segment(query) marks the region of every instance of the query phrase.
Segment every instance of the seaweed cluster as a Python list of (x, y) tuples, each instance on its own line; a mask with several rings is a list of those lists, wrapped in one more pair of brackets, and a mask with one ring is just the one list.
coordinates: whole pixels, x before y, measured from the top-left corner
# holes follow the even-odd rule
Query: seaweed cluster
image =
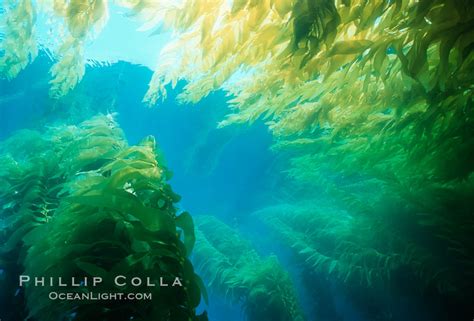
[(300, 310), (295, 291), (288, 273), (284, 270), (274, 256), (263, 258), (252, 248), (251, 244), (231, 228), (213, 216), (196, 216), (196, 245), (193, 255), (193, 260), (206, 281), (210, 289), (221, 294), (233, 302), (242, 304), (248, 320), (253, 321), (284, 321), (300, 321), (305, 320)]
[[(468, 311), (473, 292), (472, 259), (468, 255), (469, 243), (461, 245), (444, 240), (440, 241), (438, 235), (433, 235), (433, 231), (417, 224), (411, 219), (412, 209), (396, 204), (388, 205), (385, 198), (384, 203), (366, 207), (364, 212), (358, 212), (354, 206), (349, 211), (341, 205), (317, 203), (313, 200), (306, 202), (276, 205), (259, 210), (252, 215), (269, 227), (276, 239), (280, 240), (281, 244), (291, 249), (303, 270), (302, 277), (311, 279), (312, 284), (319, 284), (325, 280), (337, 286), (341, 292), (351, 298), (378, 293), (373, 298), (363, 302), (362, 305), (380, 300), (380, 293), (401, 293), (400, 296), (431, 293), (430, 298), (436, 298), (442, 302), (442, 309), (450, 310), (449, 302), (455, 302), (452, 315), (463, 316)], [(318, 290), (315, 298), (315, 302), (328, 295)], [(393, 308), (398, 297), (395, 297), (389, 307)], [(383, 306), (383, 302), (378, 302), (379, 307)]]
[[(302, 146), (309, 151), (294, 161), (305, 164), (307, 175), (320, 172), (320, 163), (334, 163), (335, 171), (355, 169), (379, 176), (390, 171), (391, 183), (419, 189), (429, 184), (437, 185), (456, 180), (471, 180), (472, 164), (463, 157), (472, 151), (472, 89), (474, 8), (469, 1), (319, 1), (315, 3), (307, 0), (221, 1), (190, 0), (153, 2), (138, 0), (122, 0), (117, 3), (146, 24), (143, 29), (153, 29), (163, 24), (177, 36), (162, 52), (145, 100), (153, 104), (160, 98), (166, 97), (166, 86), (182, 80), (188, 81), (179, 99), (188, 102), (196, 102), (213, 90), (224, 89), (235, 97), (229, 102), (235, 111), (221, 125), (253, 121), (261, 117), (265, 118), (278, 141), (278, 146)], [(55, 0), (53, 8), (41, 2), (23, 1), (7, 4), (7, 36), (3, 42), (6, 76), (11, 78), (35, 56), (34, 11), (45, 12), (68, 35), (58, 50), (59, 61), (52, 67), (52, 91), (62, 95), (79, 81), (84, 72), (82, 50), (85, 40), (99, 32), (108, 19), (108, 1), (69, 1)], [(18, 26), (24, 20), (25, 27)]]
[[(466, 305), (473, 301), (474, 267), (474, 164), (470, 156), (474, 154), (474, 107), (473, 103), (474, 65), (474, 6), (471, 0), (422, 0), (317, 0), (191, 0), (171, 1), (121, 0), (116, 3), (144, 22), (143, 30), (165, 27), (175, 34), (162, 52), (144, 101), (152, 105), (166, 98), (167, 90), (183, 80), (187, 83), (177, 99), (182, 102), (197, 102), (214, 90), (225, 90), (229, 95), (232, 112), (219, 126), (265, 120), (275, 138), (274, 150), (291, 156), (284, 170), (298, 201), (287, 209), (269, 208), (258, 214), (301, 258), (305, 267), (339, 280), (371, 287), (392, 285), (394, 274), (406, 267), (424, 287), (437, 289), (436, 295), (447, 295)], [(105, 0), (55, 0), (53, 9), (41, 1), (22, 0), (9, 2), (6, 18), (7, 34), (1, 45), (4, 52), (2, 73), (11, 79), (35, 56), (34, 11), (45, 12), (62, 26), (70, 41), (59, 47), (58, 61), (53, 69), (53, 91), (63, 95), (79, 81), (83, 73), (82, 47), (106, 22), (108, 8)], [(205, 258), (202, 269), (219, 276), (210, 283), (243, 297), (246, 287), (238, 272), (251, 267), (230, 252), (248, 253), (231, 242), (222, 242), (233, 233), (219, 232), (219, 243), (212, 238), (214, 231), (202, 230), (199, 234), (198, 258)], [(323, 197), (334, 201), (341, 210), (325, 213), (316, 204)], [(65, 206), (48, 200), (45, 212)], [(262, 260), (252, 254), (249, 262)], [(216, 232), (220, 224), (213, 223)]]
[[(201, 300), (202, 282), (195, 272), (189, 259), (194, 243), (194, 228), (191, 216), (186, 212), (178, 214), (174, 205), (179, 199), (166, 182), (170, 175), (157, 151), (154, 138), (149, 136), (136, 146), (128, 146), (121, 131), (110, 116), (97, 116), (76, 126), (63, 126), (50, 128), (44, 133), (33, 131), (21, 131), (1, 144), (2, 151), (0, 180), (2, 188), (0, 192), (2, 221), (0, 255), (2, 272), (2, 304), (10, 305), (9, 314), (1, 316), (7, 320), (89, 320), (99, 318), (103, 320), (206, 320), (205, 316), (197, 316), (195, 310)], [(123, 293), (150, 292), (153, 300), (133, 301), (53, 301), (48, 299), (49, 291), (66, 292), (119, 292)], [(53, 285), (41, 287), (27, 285), (18, 289), (18, 278), (20, 274), (68, 279), (90, 277), (102, 277), (104, 282), (95, 288)], [(112, 282), (116, 275), (149, 278), (155, 284), (160, 284), (160, 279), (169, 285), (178, 277), (183, 286), (153, 287), (127, 285), (121, 288)]]
[(4, 6), (5, 11), (3, 15), (6, 22), (6, 34), (0, 45), (3, 54), (0, 72), (4, 77), (13, 78), (32, 61), (36, 58), (38, 45), (37, 16), (42, 15), (47, 17), (47, 24), (48, 34), (42, 36), (47, 39), (47, 43), (40, 43), (51, 51), (57, 59), (50, 71), (52, 78), (50, 82), (51, 87), (50, 95), (56, 98), (66, 95), (84, 77), (85, 68), (84, 46), (98, 34), (108, 20), (108, 0), (74, 0), (70, 1), (54, 0), (41, 0), (37, 1), (29, 0), (6, 0)]
[[(254, 1), (248, 0), (220, 1), (194, 0), (168, 1), (120, 0), (117, 5), (128, 9), (131, 15), (144, 22), (143, 30), (165, 27), (175, 34), (174, 40), (163, 49), (145, 100), (152, 104), (165, 97), (167, 84), (174, 87), (180, 79), (188, 82), (178, 99), (187, 102), (196, 102), (213, 90), (223, 89), (233, 96), (230, 103), (235, 112), (221, 122), (221, 126), (235, 123), (252, 122), (259, 118), (265, 118), (277, 141), (276, 148), (299, 148), (306, 151), (293, 159), (291, 176), (312, 178), (324, 171), (323, 164), (331, 170), (347, 174), (360, 172), (378, 178), (400, 190), (407, 189), (414, 195), (428, 189), (456, 189), (460, 180), (472, 186), (473, 165), (465, 157), (473, 152), (473, 124), (472, 91), (474, 7), (470, 1), (392, 1), (276, 0)], [(36, 43), (34, 39), (35, 11), (46, 14), (65, 35), (56, 55), (59, 59), (52, 69), (52, 91), (59, 95), (64, 94), (80, 80), (84, 72), (82, 50), (85, 41), (94, 37), (107, 22), (108, 2), (104, 0), (55, 0), (53, 7), (42, 1), (23, 0), (6, 4), (7, 35), (3, 43), (5, 75), (11, 78), (34, 57)]]
[[(382, 222), (370, 222), (370, 217), (354, 217), (345, 211), (325, 208), (308, 204), (283, 204), (260, 210), (254, 214), (272, 229), (284, 243), (290, 245), (294, 251), (304, 263), (306, 267), (324, 275), (328, 278), (350, 284), (359, 284), (369, 288), (387, 286), (396, 271), (402, 267), (411, 267), (414, 274), (423, 271), (423, 277), (427, 278), (427, 282), (442, 281), (438, 279), (444, 276), (442, 268), (438, 265), (433, 265), (427, 252), (417, 248), (415, 244), (406, 240), (396, 240), (395, 230), (384, 229), (379, 226), (373, 232), (369, 230)], [(424, 269), (419, 268), (424, 264)]]
[(8, 79), (15, 78), (31, 61), (35, 59), (38, 53), (37, 43), (36, 45), (34, 22), (35, 24), (35, 8), (30, 0), (24, 0), (16, 1), (12, 0), (6, 1), (7, 5), (11, 7), (9, 13), (5, 18), (5, 28), (6, 34), (1, 43), (1, 48), (4, 53), (0, 60), (0, 74)]

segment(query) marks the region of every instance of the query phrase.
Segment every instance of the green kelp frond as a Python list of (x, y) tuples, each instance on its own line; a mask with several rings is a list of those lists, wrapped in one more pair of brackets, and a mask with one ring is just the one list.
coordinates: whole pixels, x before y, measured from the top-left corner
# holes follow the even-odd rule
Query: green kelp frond
[[(174, 33), (173, 39), (162, 51), (145, 99), (152, 104), (166, 97), (167, 86), (175, 87), (179, 79), (187, 82), (179, 101), (196, 102), (214, 90), (223, 89), (233, 97), (230, 101), (232, 112), (221, 124), (247, 123), (264, 118), (275, 137), (278, 147), (287, 150), (304, 143), (306, 150), (295, 157), (289, 169), (290, 177), (309, 180), (320, 173), (322, 164), (332, 164), (335, 171), (347, 176), (354, 172), (374, 177), (393, 185), (396, 193), (418, 200), (425, 187), (445, 189), (467, 180), (474, 170), (474, 164), (468, 156), (474, 153), (473, 97), (474, 69), (474, 6), (472, 1), (462, 0), (407, 1), (357, 0), (352, 1), (266, 0), (261, 1), (195, 0), (167, 1), (119, 0), (116, 4), (144, 23), (143, 30), (149, 30), (162, 25)], [(22, 28), (7, 22), (7, 36), (4, 42), (6, 75), (10, 66), (24, 65), (29, 52), (34, 52), (34, 12), (38, 11), (50, 18), (58, 34), (52, 37), (63, 41), (54, 50), (59, 61), (52, 68), (52, 91), (60, 96), (76, 84), (84, 73), (83, 44), (95, 36), (107, 22), (109, 8), (106, 0), (75, 0), (33, 1), (8, 1), (5, 17), (9, 21), (19, 21)]]
[[(152, 105), (165, 98), (167, 89), (183, 79), (187, 84), (177, 99), (182, 102), (196, 102), (215, 90), (221, 89), (229, 93), (232, 113), (219, 124), (251, 123), (259, 119), (265, 120), (276, 140), (276, 148), (292, 152), (292, 161), (284, 169), (300, 188), (308, 191), (324, 189), (347, 207), (357, 208), (349, 215), (369, 215), (364, 219), (356, 219), (359, 227), (372, 227), (377, 221), (376, 236), (392, 230), (382, 222), (386, 217), (382, 211), (374, 210), (372, 201), (388, 195), (400, 205), (390, 216), (389, 224), (407, 224), (420, 239), (404, 234), (395, 249), (382, 249), (361, 238), (353, 242), (375, 262), (386, 262), (382, 258), (405, 253), (404, 248), (421, 248), (423, 262), (427, 247), (437, 263), (453, 261), (449, 274), (458, 276), (456, 281), (449, 283), (445, 273), (419, 271), (425, 280), (435, 278), (439, 288), (459, 288), (458, 295), (472, 293), (474, 249), (472, 245), (474, 196), (473, 182), (474, 164), (469, 156), (474, 154), (474, 110), (473, 106), (474, 60), (474, 4), (467, 0), (400, 1), (284, 0), (189, 0), (173, 1), (120, 0), (115, 3), (145, 23), (142, 30), (152, 30), (162, 25), (175, 34), (161, 53), (144, 100)], [(106, 0), (57, 0), (39, 1), (9, 1), (6, 18), (20, 23), (22, 30), (10, 22), (3, 47), (6, 66), (1, 69), (7, 77), (14, 77), (35, 53), (34, 28), (34, 11), (45, 13), (53, 22), (54, 38), (62, 40), (53, 51), (58, 60), (52, 70), (53, 97), (62, 95), (79, 81), (84, 71), (83, 44), (97, 34), (107, 21), (108, 8)], [(375, 180), (380, 193), (360, 192), (356, 187), (340, 186), (340, 182), (351, 176), (360, 176), (362, 180)], [(367, 270), (357, 261), (359, 278), (367, 280)], [(334, 252), (323, 255), (339, 259), (345, 252), (335, 247)], [(336, 273), (339, 269), (335, 263), (325, 268)], [(397, 233), (392, 231), (390, 238), (397, 240)], [(401, 263), (415, 266), (412, 261)], [(424, 268), (431, 264), (419, 263)], [(368, 200), (367, 194), (376, 194)]]
[[(10, 312), (3, 317), (7, 320), (21, 320), (26, 318), (24, 301), (21, 292), (17, 296), (18, 282), (18, 276), (23, 270), (21, 257), (24, 256), (23, 239), (26, 234), (41, 225), (49, 222), (58, 205), (57, 195), (60, 191), (62, 180), (55, 176), (57, 168), (56, 164), (58, 160), (53, 153), (46, 153), (47, 159), (35, 154), (35, 152), (42, 153), (47, 144), (45, 140), (37, 137), (37, 133), (24, 131), (1, 145), (0, 172), (0, 267), (3, 271), (3, 276), (0, 280), (1, 293), (0, 297), (2, 305), (9, 306)], [(15, 147), (10, 150), (15, 154), (8, 154), (6, 146)], [(25, 139), (28, 133), (33, 140)], [(31, 142), (31, 149), (24, 148)]]
[(196, 244), (193, 259), (196, 263), (198, 270), (202, 272), (204, 280), (208, 283), (210, 289), (225, 295), (228, 299), (234, 302), (242, 302), (248, 319), (252, 321), (297, 321), (304, 320), (296, 296), (295, 290), (288, 274), (282, 267), (274, 256), (263, 258), (252, 248), (251, 244), (231, 228), (213, 216), (197, 216), (196, 221)]
[(385, 217), (381, 220), (371, 215), (351, 215), (346, 211), (322, 207), (307, 202), (296, 205), (283, 204), (263, 209), (254, 214), (263, 222), (270, 227), (277, 237), (290, 247), (299, 258), (303, 268), (319, 273), (329, 279), (334, 279), (349, 287), (354, 285), (379, 289), (390, 288), (399, 271), (407, 270), (416, 277), (421, 286), (436, 286), (442, 291), (452, 291), (456, 289), (458, 279), (454, 275), (455, 271), (449, 263), (443, 262), (431, 248), (423, 246), (414, 236), (399, 228)]
[[(119, 127), (111, 117), (98, 116), (77, 126), (63, 126), (51, 128), (42, 134), (34, 132), (33, 137), (40, 137), (41, 141), (28, 150), (29, 139), (24, 140), (25, 132), (11, 138), (0, 147), (6, 154), (3, 159), (0, 181), (8, 182), (8, 188), (2, 189), (2, 215), (5, 219), (1, 236), (4, 241), (0, 247), (1, 261), (7, 262), (5, 270), (7, 284), (12, 298), (25, 296), (18, 312), (38, 321), (54, 320), (74, 314), (74, 320), (88, 320), (99, 317), (105, 320), (197, 320), (195, 309), (200, 303), (202, 284), (188, 258), (193, 247), (194, 239), (192, 217), (187, 213), (178, 214), (174, 205), (179, 199), (167, 183), (167, 169), (159, 162), (154, 137), (148, 137), (136, 146), (128, 146)], [(99, 276), (105, 281), (96, 288), (59, 287), (57, 283), (51, 287), (27, 286), (20, 296), (14, 296), (17, 286), (7, 283), (13, 279), (16, 283), (19, 274), (69, 279)], [(47, 298), (50, 291), (67, 292), (150, 292), (153, 299), (133, 302), (119, 301), (52, 301)], [(129, 284), (118, 289), (112, 281), (118, 275), (149, 278), (156, 287), (134, 287)], [(171, 286), (178, 276), (183, 286)], [(168, 284), (168, 287), (159, 287), (160, 282)]]

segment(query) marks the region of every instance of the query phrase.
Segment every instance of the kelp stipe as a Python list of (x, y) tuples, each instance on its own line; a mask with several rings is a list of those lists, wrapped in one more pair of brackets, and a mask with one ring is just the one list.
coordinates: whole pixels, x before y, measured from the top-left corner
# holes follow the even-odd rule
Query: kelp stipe
[(203, 274), (203, 278), (207, 281), (210, 290), (221, 294), (231, 301), (236, 302), (242, 302), (248, 321), (303, 321), (304, 317), (300, 309), (295, 290), (288, 274), (282, 267), (274, 256), (264, 258), (260, 257), (247, 241), (234, 230), (213, 216), (196, 216), (196, 243), (193, 258), (199, 271)]
[(18, 132), (13, 136), (0, 144), (1, 155), (0, 162), (0, 205), (1, 232), (0, 237), (0, 262), (3, 272), (1, 280), (1, 299), (2, 305), (11, 307), (3, 317), (7, 320), (20, 320), (26, 318), (27, 314), (24, 298), (24, 292), (18, 290), (18, 277), (24, 270), (22, 263), (25, 255), (25, 250), (23, 246), (23, 238), (32, 230), (40, 225), (48, 223), (58, 206), (58, 194), (61, 189), (61, 185), (64, 180), (57, 173), (58, 155), (52, 150), (50, 142), (38, 132), (29, 130), (23, 130)]
[[(113, 292), (151, 292), (153, 301), (50, 301), (47, 294), (53, 290), (76, 292), (76, 287), (37, 287), (29, 285), (21, 293), (23, 307), (14, 310), (19, 313), (9, 320), (17, 320), (18, 315), (25, 315), (35, 320), (56, 320), (60, 317), (74, 316), (73, 320), (90, 320), (98, 317), (104, 320), (128, 320), (132, 317), (137, 320), (205, 320), (206, 316), (197, 316), (195, 310), (201, 299), (201, 282), (188, 258), (194, 243), (193, 223), (189, 213), (178, 214), (173, 204), (180, 199), (166, 182), (167, 170), (158, 162), (154, 139), (150, 136), (137, 146), (127, 146), (120, 129), (110, 117), (98, 116), (77, 126), (54, 127), (43, 134), (29, 135), (43, 140), (36, 150), (24, 148), (28, 141), (21, 136), (11, 138), (19, 150), (10, 150), (10, 165), (2, 171), (1, 179), (9, 184), (2, 191), (2, 199), (10, 201), (1, 208), (8, 221), (3, 234), (6, 243), (1, 247), (2, 263), (6, 265), (4, 281), (7, 285), (21, 273), (36, 276), (71, 278), (100, 276), (105, 282), (92, 291)], [(111, 282), (116, 275), (131, 275), (144, 278), (149, 277), (154, 284), (160, 284), (160, 277), (170, 285), (177, 276), (184, 286), (170, 287), (118, 287)], [(37, 183), (41, 162), (48, 164), (50, 171), (43, 173), (47, 179)], [(15, 289), (10, 284), (9, 295), (13, 298)], [(8, 142), (4, 151), (9, 153)], [(179, 238), (182, 230), (184, 239)], [(88, 290), (80, 287), (79, 292)]]

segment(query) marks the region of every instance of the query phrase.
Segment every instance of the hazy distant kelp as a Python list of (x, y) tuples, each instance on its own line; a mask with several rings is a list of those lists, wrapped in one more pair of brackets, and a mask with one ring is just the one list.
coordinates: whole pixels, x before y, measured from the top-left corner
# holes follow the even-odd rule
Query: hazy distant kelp
[[(156, 148), (154, 139), (150, 136), (137, 146), (127, 146), (121, 131), (111, 117), (99, 116), (75, 126), (62, 126), (49, 129), (44, 133), (24, 131), (13, 136), (1, 145), (2, 152), (1, 167), (2, 232), (1, 261), (4, 274), (2, 281), (2, 303), (11, 307), (11, 315), (4, 315), (9, 320), (19, 320), (27, 316), (35, 320), (56, 320), (63, 317), (71, 317), (75, 320), (87, 320), (100, 316), (105, 320), (128, 320), (132, 317), (137, 320), (205, 320), (194, 313), (201, 296), (201, 282), (188, 259), (194, 244), (194, 227), (189, 213), (178, 214), (174, 205), (179, 199), (166, 182), (168, 173)], [(18, 274), (26, 274), (67, 278), (82, 276), (102, 276), (104, 280), (101, 291), (135, 292), (137, 288), (128, 287), (116, 289), (107, 276), (128, 275), (150, 277), (157, 285), (161, 276), (170, 284), (176, 276), (182, 279), (183, 287), (147, 288), (141, 292), (152, 291), (153, 301), (137, 301), (129, 304), (117, 301), (66, 301), (56, 302), (48, 299), (49, 288), (27, 286), (25, 290), (16, 295)], [(86, 291), (86, 289), (61, 288), (61, 291)]]
[(304, 320), (297, 300), (296, 293), (289, 276), (278, 262), (275, 257), (261, 258), (248, 242), (234, 230), (213, 216), (197, 216), (196, 245), (193, 257), (197, 267), (201, 271), (211, 290), (216, 291), (234, 302), (242, 302), (249, 321), (300, 321)]
[[(398, 297), (392, 298), (393, 292), (403, 296), (411, 296), (423, 300), (422, 293), (433, 293), (425, 299), (442, 302), (436, 307), (445, 313), (450, 310), (453, 317), (463, 316), (467, 311), (461, 310), (469, 306), (472, 290), (472, 259), (467, 252), (471, 250), (469, 243), (461, 245), (455, 242), (444, 237), (442, 243), (431, 227), (418, 224), (414, 218), (413, 207), (398, 203), (390, 204), (390, 198), (384, 198), (382, 204), (371, 200), (362, 212), (351, 206), (348, 210), (335, 205), (328, 206), (314, 200), (293, 204), (282, 204), (265, 208), (253, 214), (267, 225), (276, 237), (293, 250), (303, 271), (303, 275), (311, 274), (322, 280), (329, 280), (352, 300), (356, 289), (360, 289), (356, 297), (362, 294), (375, 296), (370, 301), (380, 300), (376, 305), (383, 307), (382, 300), (395, 300), (384, 309), (396, 309)], [(464, 228), (447, 224), (445, 230), (462, 232)], [(326, 294), (322, 292), (316, 292), (315, 302)], [(379, 295), (373, 293), (388, 293), (388, 297), (381, 300)], [(469, 236), (456, 236), (469, 242)], [(343, 201), (343, 199), (336, 199), (336, 204)], [(456, 302), (452, 307), (451, 300)], [(442, 321), (445, 316), (439, 316)]]
[[(8, 320), (19, 320), (25, 318), (27, 314), (22, 294), (14, 295), (18, 287), (17, 277), (23, 269), (20, 258), (21, 254), (22, 239), (30, 230), (48, 221), (52, 212), (57, 206), (56, 194), (58, 190), (53, 188), (49, 189), (45, 186), (57, 186), (58, 180), (54, 178), (56, 167), (54, 153), (48, 153), (49, 147), (46, 140), (42, 139), (41, 135), (34, 131), (25, 130), (17, 133), (16, 137), (2, 143), (0, 162), (0, 211), (1, 231), (0, 264), (3, 271), (1, 282), (0, 298), (3, 306), (10, 307), (4, 317)], [(41, 150), (45, 153), (44, 158), (34, 153), (29, 153), (30, 149), (37, 151)], [(47, 158), (51, 162), (44, 162)]]
[(452, 290), (453, 286), (450, 274), (436, 261), (431, 251), (422, 248), (404, 235), (393, 226), (382, 226), (391, 222), (385, 218), (386, 214), (370, 215), (351, 215), (347, 211), (313, 205), (309, 203), (290, 205), (284, 204), (262, 209), (255, 214), (266, 224), (300, 256), (307, 268), (320, 272), (329, 278), (337, 279), (341, 282), (379, 288), (388, 287), (396, 272), (402, 268), (412, 269), (411, 273), (415, 274), (428, 283), (433, 283), (446, 291)]

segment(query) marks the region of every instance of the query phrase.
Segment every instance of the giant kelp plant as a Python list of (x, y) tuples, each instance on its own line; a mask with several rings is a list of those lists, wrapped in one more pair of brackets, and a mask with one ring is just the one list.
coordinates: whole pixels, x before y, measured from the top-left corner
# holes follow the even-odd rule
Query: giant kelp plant
[(249, 321), (300, 321), (304, 320), (290, 277), (281, 266), (275, 257), (261, 258), (248, 242), (234, 230), (213, 216), (196, 216), (196, 245), (193, 254), (193, 259), (207, 282), (210, 289), (223, 295), (233, 302), (242, 304)]
[[(405, 240), (396, 241), (396, 237), (387, 233), (396, 232), (378, 227), (371, 233), (370, 228), (382, 223), (373, 221), (373, 217), (354, 217), (345, 211), (317, 206), (310, 204), (295, 205), (282, 204), (260, 210), (255, 214), (283, 239), (288, 243), (309, 267), (341, 281), (370, 287), (383, 286), (393, 278), (393, 273), (402, 266), (413, 267), (413, 274), (423, 270), (428, 282), (442, 282), (443, 272), (441, 267), (433, 264), (422, 250), (415, 247)], [(443, 285), (449, 290), (453, 285)], [(422, 264), (426, 265), (423, 269), (419, 269)]]
[[(366, 305), (380, 299), (380, 293), (401, 293), (400, 296), (412, 295), (423, 297), (422, 293), (431, 293), (428, 300), (438, 300), (442, 313), (452, 313), (450, 317), (457, 318), (468, 312), (472, 296), (472, 261), (464, 253), (469, 245), (458, 245), (454, 243), (443, 244), (436, 240), (439, 236), (433, 236), (430, 230), (426, 230), (410, 220), (411, 209), (398, 205), (390, 207), (384, 199), (385, 204), (376, 204), (365, 208), (363, 214), (353, 207), (346, 211), (343, 206), (312, 201), (295, 204), (282, 204), (265, 208), (253, 214), (269, 227), (276, 237), (292, 249), (304, 271), (303, 275), (310, 274), (321, 280), (328, 280), (339, 287), (348, 296), (354, 298), (372, 293), (374, 297), (362, 303)], [(400, 297), (395, 297), (383, 312), (396, 308), (395, 303)], [(355, 289), (360, 289), (361, 293), (354, 295)], [(319, 292), (315, 295), (319, 298), (325, 294)], [(441, 320), (445, 320), (445, 315), (439, 316)], [(378, 301), (379, 308), (384, 306)], [(456, 302), (452, 307), (450, 302)]]
[[(157, 150), (154, 138), (149, 136), (136, 146), (128, 146), (121, 131), (110, 116), (98, 116), (77, 126), (64, 126), (50, 128), (44, 133), (33, 131), (21, 131), (2, 143), (1, 194), (2, 243), (0, 247), (2, 275), (2, 305), (9, 305), (8, 314), (1, 316), (6, 320), (89, 320), (99, 318), (103, 320), (206, 320), (204, 316), (197, 316), (195, 310), (201, 299), (201, 282), (188, 258), (194, 245), (194, 229), (191, 217), (186, 212), (179, 215), (174, 205), (179, 199), (166, 182), (169, 175)], [(66, 301), (48, 300), (48, 293), (52, 291), (65, 292), (150, 292), (153, 300), (135, 301)], [(104, 283), (93, 289), (86, 287), (75, 288), (70, 284), (64, 288), (55, 283), (52, 287), (27, 286), (18, 290), (18, 278), (20, 274), (68, 279), (98, 276), (103, 278)], [(112, 282), (116, 275), (148, 277), (156, 284), (160, 284), (160, 278), (171, 285), (177, 276), (184, 286), (170, 287), (134, 287), (130, 284), (119, 288)]]

